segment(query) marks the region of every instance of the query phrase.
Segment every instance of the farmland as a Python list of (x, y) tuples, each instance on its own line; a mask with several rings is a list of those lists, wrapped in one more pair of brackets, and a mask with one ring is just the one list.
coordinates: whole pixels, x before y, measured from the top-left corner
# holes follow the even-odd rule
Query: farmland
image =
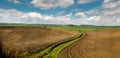
[(79, 41), (73, 43), (73, 44), (66, 48), (59, 54), (59, 58), (120, 58), (120, 44), (119, 46), (120, 42), (120, 29), (111, 29), (109, 30), (94, 31), (85, 33), (88, 35), (84, 36), (84, 38), (80, 40), (77, 40)]
[(30, 27), (26, 28), (28, 27), (0, 27), (0, 38), (3, 44), (11, 49), (16, 49), (21, 52), (28, 52), (32, 53), (35, 52), (40, 51), (54, 44), (65, 40), (69, 38), (70, 37), (74, 37), (72, 36), (78, 35), (76, 34), (78, 33), (65, 31), (52, 29), (46, 28), (47, 29), (43, 28), (39, 28), (35, 27), (37, 28)]
[[(97, 58), (111, 58), (109, 57), (115, 58), (119, 58), (120, 56), (118, 55), (120, 52), (119, 53), (120, 46), (118, 45), (120, 41), (119, 39), (120, 31), (120, 27), (118, 26), (101, 26), (83, 25), (79, 26), (75, 25), (61, 25), (37, 24), (0, 24), (0, 46), (2, 43), (2, 47), (8, 47), (4, 49), (8, 52), (6, 53), (10, 53), (9, 50), (17, 51), (18, 52), (13, 52), (12, 54), (18, 53), (26, 57), (16, 57), (19, 58)], [(81, 34), (85, 34), (84, 36), (80, 36)], [(15, 57), (17, 56), (13, 57), (11, 58), (17, 58)], [(13, 56), (11, 54), (9, 56)]]
[(84, 25), (78, 26), (80, 25), (76, 26), (78, 25), (62, 25), (48, 24), (0, 24), (0, 26), (15, 26), (19, 27), (17, 26), (21, 27), (19, 26), (24, 27), (36, 27), (45, 28), (49, 28), (61, 30), (71, 31), (80, 32), (78, 31), (83, 32), (85, 32), (99, 30), (110, 29), (114, 28), (119, 29), (120, 27), (120, 26), (100, 26), (88, 25)]

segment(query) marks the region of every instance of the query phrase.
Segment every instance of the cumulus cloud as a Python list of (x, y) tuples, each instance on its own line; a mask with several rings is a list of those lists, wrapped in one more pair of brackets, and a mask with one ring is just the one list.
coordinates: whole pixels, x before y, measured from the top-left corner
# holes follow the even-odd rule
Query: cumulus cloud
[[(102, 6), (102, 11), (100, 11), (96, 9), (92, 9), (92, 10), (85, 12), (85, 14), (92, 14), (92, 13), (95, 14), (96, 13), (97, 15), (93, 16), (88, 19), (89, 20), (89, 22), (94, 23), (94, 25), (96, 24), (96, 25), (120, 25), (120, 6), (119, 5), (120, 5), (120, 0), (104, 0), (104, 2)], [(98, 8), (99, 9), (99, 8)], [(98, 13), (98, 14), (97, 13)]]
[(31, 13), (26, 13), (27, 16), (26, 17), (28, 16), (32, 18), (36, 18), (41, 19), (42, 17), (42, 15), (38, 13), (34, 12), (29, 12)]
[(21, 4), (21, 2), (17, 0), (9, 0), (7, 1), (12, 2), (16, 4)]
[(120, 18), (120, 0), (104, 0), (103, 9), (101, 16), (101, 19), (103, 20), (101, 20), (104, 24), (109, 25), (120, 25), (120, 21), (119, 23), (117, 23)]
[[(84, 13), (86, 17), (87, 14), (91, 15), (93, 15), (88, 18), (86, 18), (88, 21), (87, 20), (88, 24), (97, 25), (110, 25), (108, 26), (113, 25), (120, 25), (120, 5), (119, 7), (120, 3), (120, 0), (104, 0), (102, 7), (98, 7), (85, 12)], [(102, 9), (101, 10), (101, 8), (102, 8)], [(85, 18), (84, 17), (84, 19), (85, 19)]]
[(97, 0), (78, 0), (77, 4), (78, 3), (79, 4), (83, 4), (90, 3), (95, 1)]
[(63, 0), (65, 1), (61, 0), (32, 0), (31, 3), (32, 4), (36, 7), (40, 8), (41, 9), (48, 9), (52, 8), (61, 7), (65, 8), (70, 6), (74, 4), (74, 0)]
[(73, 19), (70, 17), (72, 17), (72, 13), (68, 14), (64, 16), (59, 16), (55, 17), (51, 15), (43, 15), (39, 13), (35, 12), (30, 12), (26, 13), (13, 9), (5, 10), (7, 9), (0, 9), (0, 23), (23, 23), (38, 24), (74, 24), (78, 25), (83, 24), (88, 24), (88, 20), (86, 19), (88, 19), (86, 15), (84, 13), (80, 12), (75, 14)]
[(111, 1), (109, 0), (104, 0), (105, 3)]
[(74, 18), (74, 22), (73, 23), (77, 25), (85, 24), (89, 24), (88, 19), (88, 18), (83, 12), (79, 12), (75, 14)]
[(91, 17), (87, 20), (92, 21), (96, 21), (97, 22), (101, 20), (100, 16), (95, 16)]
[(94, 15), (92, 16), (100, 15), (102, 11), (102, 9), (101, 11), (102, 7), (98, 7), (94, 8), (88, 11), (83, 12), (88, 15)]
[[(120, 0), (104, 0), (102, 7), (102, 12), (100, 8), (95, 8), (91, 10), (84, 12), (78, 11), (78, 9), (75, 13), (75, 15), (71, 13), (68, 14), (64, 16), (60, 16), (59, 14), (59, 16), (45, 15), (42, 14), (37, 12), (29, 12), (25, 13), (14, 9), (8, 9), (10, 10), (4, 9), (0, 9), (0, 23), (31, 23), (31, 24), (33, 23), (38, 24), (36, 23), (41, 24), (74, 24), (79, 25), (83, 24), (98, 25), (120, 25)], [(43, 6), (40, 6), (40, 8), (43, 7), (43, 9), (47, 9), (56, 7), (60, 7), (60, 5), (55, 6), (56, 4), (55, 5), (54, 2), (52, 1), (55, 1), (55, 0), (50, 0), (51, 1), (53, 2), (50, 3), (53, 3), (52, 5), (54, 5), (54, 7), (49, 6), (44, 8)], [(87, 14), (94, 15), (89, 17), (88, 18)], [(60, 14), (64, 13), (64, 12), (63, 10)], [(48, 4), (45, 2), (43, 2), (47, 4), (44, 5), (46, 5)], [(56, 1), (59, 1), (57, 0), (56, 0)]]
[(4, 9), (0, 9), (0, 23), (33, 23), (38, 24), (36, 23), (43, 24), (66, 24), (70, 22), (71, 22), (71, 17), (70, 19), (71, 15), (72, 14), (69, 14), (65, 16), (54, 17), (51, 15), (41, 15), (40, 13), (34, 12), (30, 12), (26, 13), (13, 9), (8, 10)]

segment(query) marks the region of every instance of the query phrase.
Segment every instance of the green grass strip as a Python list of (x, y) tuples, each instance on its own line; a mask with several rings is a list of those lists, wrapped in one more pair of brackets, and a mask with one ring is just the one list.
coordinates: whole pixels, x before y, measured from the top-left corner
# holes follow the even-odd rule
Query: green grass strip
[(60, 52), (61, 51), (66, 47), (73, 43), (74, 42), (80, 39), (85, 35), (83, 34), (79, 34), (81, 35), (78, 35), (69, 39), (69, 40), (64, 41), (55, 45), (51, 46), (44, 50), (40, 52), (32, 54), (27, 54), (29, 55), (28, 58), (58, 58), (58, 55)]
[(43, 58), (58, 58), (59, 53), (66, 47), (73, 43), (74, 42), (82, 38), (84, 34), (82, 34), (74, 38), (72, 38), (72, 39), (62, 43), (54, 48), (52, 51), (47, 54), (48, 55), (43, 56)]

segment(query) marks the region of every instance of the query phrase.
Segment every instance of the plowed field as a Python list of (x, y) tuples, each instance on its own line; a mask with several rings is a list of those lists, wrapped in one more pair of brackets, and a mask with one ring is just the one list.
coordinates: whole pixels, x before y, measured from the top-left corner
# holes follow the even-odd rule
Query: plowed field
[(105, 30), (97, 31), (87, 32), (85, 37), (82, 39), (75, 42), (68, 47), (62, 50), (60, 54), (59, 53), (59, 58), (120, 58), (120, 29), (114, 30), (116, 29), (113, 29), (109, 30)]
[(21, 53), (24, 52), (31, 52), (31, 53), (40, 51), (56, 43), (66, 40), (71, 37), (75, 36), (77, 33), (65, 31), (58, 30), (45, 28), (33, 27), (0, 27), (0, 38), (3, 45), (4, 47), (4, 45), (8, 47), (8, 48), (12, 50), (13, 49), (15, 49), (21, 52)]

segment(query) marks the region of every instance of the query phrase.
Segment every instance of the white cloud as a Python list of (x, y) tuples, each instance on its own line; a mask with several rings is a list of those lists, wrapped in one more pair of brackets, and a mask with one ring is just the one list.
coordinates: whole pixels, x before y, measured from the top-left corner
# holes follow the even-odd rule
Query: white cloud
[(0, 9), (0, 23), (33, 23), (46, 24), (69, 24), (67, 23), (71, 22), (71, 17), (70, 19), (71, 15), (72, 14), (65, 15), (67, 16), (62, 16), (54, 17), (51, 15), (41, 15), (40, 13), (34, 12), (30, 12), (26, 13), (19, 11), (18, 11), (14, 9), (7, 10), (5, 9)]
[(97, 7), (95, 8), (94, 8), (88, 11), (84, 12), (85, 14), (90, 15), (97, 16), (95, 15), (100, 15), (102, 11), (102, 9), (101, 11), (102, 7)]
[(61, 0), (32, 0), (31, 3), (32, 4), (36, 7), (40, 8), (41, 9), (48, 9), (52, 8), (61, 7), (65, 8), (70, 6), (74, 4), (74, 0), (63, 0), (65, 1)]
[[(71, 13), (64, 16), (57, 16), (57, 17), (50, 15), (43, 15), (40, 13), (34, 12), (30, 12), (26, 13), (13, 9), (5, 10), (7, 9), (0, 9), (0, 23), (32, 23), (47, 24), (74, 24), (79, 25), (83, 24), (98, 25), (120, 25), (120, 5), (119, 7), (120, 3), (120, 0), (105, 0), (102, 6), (103, 10), (102, 8), (102, 11), (98, 9), (100, 8), (96, 8), (92, 10), (86, 11), (88, 12), (83, 12), (77, 11), (75, 14), (75, 15)], [(85, 14), (92, 14), (92, 13), (96, 14), (90, 17), (89, 17)], [(49, 8), (48, 6), (47, 10)], [(57, 7), (59, 6), (54, 6)], [(49, 7), (52, 8), (54, 7)], [(110, 7), (111, 6), (113, 7)]]
[(78, 0), (77, 4), (78, 3), (79, 4), (83, 4), (90, 3), (95, 1), (97, 0)]
[(42, 17), (42, 15), (38, 13), (34, 12), (30, 12), (32, 13), (28, 13), (28, 17), (29, 16), (32, 18), (37, 18), (41, 19)]
[(17, 0), (9, 0), (7, 1), (12, 2), (16, 4), (21, 4), (21, 2)]
[[(105, 0), (103, 6), (103, 10), (101, 16), (101, 20), (102, 18), (101, 22), (102, 22), (106, 25), (120, 25), (120, 21), (118, 24), (117, 20), (118, 21), (119, 18), (120, 20), (120, 0)], [(107, 2), (106, 3), (106, 1), (107, 1)]]
[[(96, 25), (94, 24), (99, 25), (120, 25), (120, 5), (119, 7), (120, 3), (120, 0), (104, 0), (104, 2), (102, 6), (103, 10), (102, 8), (102, 11), (99, 11), (95, 9), (93, 9), (89, 11), (85, 12), (85, 14), (89, 14), (93, 13), (93, 14), (98, 12), (99, 15), (97, 15), (93, 16), (88, 19), (90, 24), (92, 24)], [(99, 9), (99, 8), (98, 7), (98, 9)]]
[(87, 20), (92, 21), (96, 21), (96, 22), (101, 20), (101, 17), (99, 16), (94, 16), (92, 17), (91, 17)]
[[(120, 3), (119, 0), (107, 0), (109, 1), (105, 0), (104, 1), (103, 7), (109, 9), (110, 8), (114, 8), (118, 7)], [(107, 1), (107, 2), (106, 3), (106, 1)]]
[(75, 17), (78, 18), (86, 18), (86, 15), (84, 13), (80, 12), (79, 12), (75, 14)]
[(82, 12), (78, 12), (77, 14), (76, 12), (74, 19), (73, 24), (79, 25), (84, 24), (89, 24), (88, 19), (88, 17)]
[(26, 13), (19, 11), (18, 11), (14, 9), (10, 9), (8, 10), (4, 9), (0, 9), (0, 23), (31, 23), (32, 24), (33, 23), (38, 24), (36, 23), (43, 24), (74, 24), (78, 25), (83, 24), (88, 24), (88, 20), (86, 19), (88, 19), (84, 13), (80, 12), (75, 14), (74, 19), (70, 18), (72, 17), (72, 13), (68, 14), (64, 16), (59, 16), (55, 17), (51, 15), (43, 15), (39, 13), (35, 12), (30, 12)]
[(105, 3), (112, 1), (110, 0), (104, 0)]

